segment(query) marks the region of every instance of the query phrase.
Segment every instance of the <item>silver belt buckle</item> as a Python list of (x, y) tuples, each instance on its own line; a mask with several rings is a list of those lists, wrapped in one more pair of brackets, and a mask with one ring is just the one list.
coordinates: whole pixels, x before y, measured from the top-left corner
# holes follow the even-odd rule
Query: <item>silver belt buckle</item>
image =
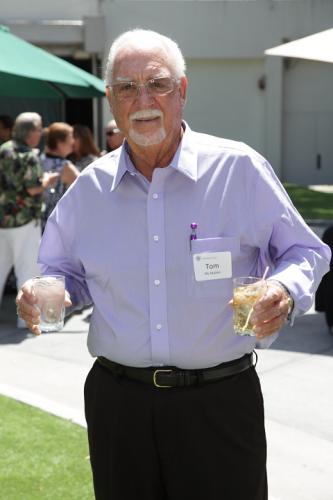
[(156, 377), (159, 372), (170, 373), (173, 371), (170, 369), (156, 369), (153, 374), (153, 382), (155, 387), (162, 388), (170, 388), (173, 386), (165, 385), (161, 385), (157, 383)]

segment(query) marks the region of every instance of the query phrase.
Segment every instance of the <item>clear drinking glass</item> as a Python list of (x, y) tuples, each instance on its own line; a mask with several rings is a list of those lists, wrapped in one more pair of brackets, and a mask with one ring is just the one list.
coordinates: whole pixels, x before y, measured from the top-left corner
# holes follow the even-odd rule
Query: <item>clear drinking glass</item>
[(259, 299), (266, 293), (267, 287), (266, 281), (264, 279), (257, 277), (239, 277), (233, 279), (233, 290), (234, 330), (238, 335), (245, 336), (255, 336), (255, 332), (253, 330), (253, 325), (251, 321), (251, 317), (254, 306)]
[(42, 332), (54, 332), (59, 331), (63, 328), (64, 324), (65, 306), (64, 308), (65, 292), (65, 280), (64, 276), (58, 275), (46, 275), (33, 278), (33, 289), (37, 299), (37, 307), (40, 309), (41, 321), (39, 326)]

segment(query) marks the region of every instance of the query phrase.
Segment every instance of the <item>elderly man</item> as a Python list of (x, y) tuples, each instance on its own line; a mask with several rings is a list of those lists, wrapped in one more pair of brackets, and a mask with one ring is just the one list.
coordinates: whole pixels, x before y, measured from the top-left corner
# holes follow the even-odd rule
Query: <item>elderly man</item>
[(108, 152), (114, 151), (116, 149), (121, 146), (122, 143), (124, 139), (124, 135), (123, 134), (118, 127), (115, 120), (113, 119), (108, 122), (106, 129), (106, 150), (102, 152), (102, 156)]
[[(94, 303), (88, 339), (89, 351), (97, 358), (86, 380), (85, 399), (91, 460), (96, 498), (100, 500), (267, 500), (266, 446), (262, 395), (252, 356), (256, 341), (270, 343), (289, 317), (306, 311), (311, 305), (315, 288), (328, 268), (330, 251), (309, 229), (296, 211), (265, 159), (243, 144), (193, 132), (182, 119), (187, 87), (184, 59), (177, 45), (168, 38), (150, 31), (134, 30), (119, 37), (111, 47), (106, 75), (107, 96), (115, 119), (126, 139), (121, 148), (98, 160), (84, 171), (67, 192), (48, 221), (40, 252), (40, 261), (44, 272), (64, 274), (73, 306)], [(248, 275), (260, 276), (268, 265), (270, 269), (266, 295), (256, 305), (252, 318), (257, 338), (235, 335), (232, 323), (232, 277)], [(32, 331), (39, 333), (39, 317), (34, 305), (35, 300), (29, 281), (17, 296), (18, 311), (28, 322)], [(202, 265), (208, 254), (223, 267), (217, 279), (203, 278)]]
[[(27, 112), (19, 115), (16, 119), (13, 131), (13, 140), (4, 143), (0, 148), (0, 302), (2, 297), (4, 287), (8, 273), (13, 265), (18, 288), (33, 274), (38, 273), (37, 257), (40, 239), (40, 232), (41, 194), (45, 188), (54, 184), (58, 174), (43, 174), (38, 155), (34, 149), (39, 144), (42, 130), (42, 122), (39, 114)], [(19, 317), (17, 327), (25, 328), (25, 322)]]

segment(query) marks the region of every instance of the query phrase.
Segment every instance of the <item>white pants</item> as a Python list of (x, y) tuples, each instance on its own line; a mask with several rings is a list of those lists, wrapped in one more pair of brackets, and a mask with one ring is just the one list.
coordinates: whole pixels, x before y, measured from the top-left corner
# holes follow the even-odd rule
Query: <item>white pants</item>
[[(37, 261), (39, 247), (41, 235), (40, 224), (36, 225), (36, 220), (25, 225), (15, 228), (0, 228), (0, 303), (2, 298), (4, 288), (8, 274), (13, 265), (16, 277), (17, 287), (19, 289), (25, 281), (36, 275), (38, 275), (40, 271)], [(26, 324), (18, 319), (18, 326), (22, 328)]]

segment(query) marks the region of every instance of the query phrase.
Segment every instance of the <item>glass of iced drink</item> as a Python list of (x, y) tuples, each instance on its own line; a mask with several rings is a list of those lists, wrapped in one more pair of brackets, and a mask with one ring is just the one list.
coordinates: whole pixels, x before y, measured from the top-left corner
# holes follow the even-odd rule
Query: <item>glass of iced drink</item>
[(251, 317), (253, 310), (253, 308), (257, 301), (266, 293), (267, 287), (266, 282), (264, 279), (256, 277), (239, 277), (233, 279), (233, 299), (234, 321), (234, 330), (238, 335), (247, 336), (255, 336), (253, 329), (253, 325), (251, 322)]
[(42, 332), (53, 332), (60, 331), (64, 325), (64, 314), (65, 310), (64, 306), (65, 292), (65, 280), (64, 276), (58, 275), (45, 275), (33, 278), (33, 289), (37, 299), (37, 304), (36, 304), (40, 311), (41, 321), (39, 326)]

